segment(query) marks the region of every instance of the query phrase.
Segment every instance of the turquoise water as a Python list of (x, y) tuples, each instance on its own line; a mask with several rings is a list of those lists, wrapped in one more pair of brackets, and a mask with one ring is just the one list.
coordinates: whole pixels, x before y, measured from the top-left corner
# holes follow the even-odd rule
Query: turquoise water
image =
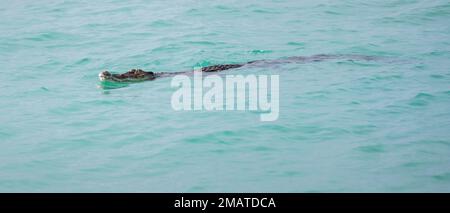
[[(161, 1), (24, 1), (0, 2), (0, 192), (450, 192), (450, 2), (445, 0), (427, 1), (356, 1), (282, 1)], [(390, 60), (372, 61), (334, 60), (317, 63), (288, 64), (273, 67), (245, 68), (227, 71), (231, 74), (280, 74), (280, 116), (276, 122), (259, 122), (259, 113), (246, 111), (211, 112), (201, 111), (173, 111), (169, 100), (176, 89), (170, 87), (171, 78), (129, 85), (116, 89), (100, 89), (97, 74), (104, 69), (121, 72), (138, 67), (145, 70), (164, 71), (188, 70), (194, 67), (222, 63), (235, 63), (261, 59), (274, 59), (291, 56), (307, 56), (315, 54), (358, 54), (384, 57)]]

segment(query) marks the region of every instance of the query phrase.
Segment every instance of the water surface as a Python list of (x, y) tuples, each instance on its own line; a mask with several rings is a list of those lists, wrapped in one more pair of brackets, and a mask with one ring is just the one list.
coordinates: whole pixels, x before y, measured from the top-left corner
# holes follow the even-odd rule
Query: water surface
[[(22, 1), (0, 2), (0, 192), (450, 192), (450, 19), (450, 4), (447, 0), (425, 1), (370, 1), (348, 0), (336, 2), (323, 0), (291, 1), (278, 0), (268, 1), (115, 1)], [(280, 74), (280, 118), (274, 122), (259, 122), (259, 113), (246, 111), (218, 112), (175, 112), (170, 105), (170, 98), (175, 89), (170, 87), (170, 78), (136, 84), (116, 89), (99, 89), (97, 75), (101, 70), (124, 71), (134, 68), (158, 71), (177, 71), (221, 63), (236, 63), (261, 59), (274, 59), (292, 56), (307, 56), (315, 54), (357, 54), (399, 59), (396, 63), (363, 61), (335, 60), (317, 63), (288, 64), (274, 67), (244, 68), (227, 72), (231, 74)]]

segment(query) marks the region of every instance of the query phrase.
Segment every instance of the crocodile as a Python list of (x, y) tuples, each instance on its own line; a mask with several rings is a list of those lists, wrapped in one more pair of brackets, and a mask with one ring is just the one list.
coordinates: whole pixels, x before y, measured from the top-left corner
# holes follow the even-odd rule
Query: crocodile
[[(305, 56), (298, 56), (288, 57), (283, 59), (267, 60), (256, 60), (243, 63), (231, 64), (222, 64), (203, 67), (198, 71), (205, 72), (218, 72), (233, 69), (239, 68), (245, 66), (264, 66), (272, 64), (297, 63), (320, 62), (320, 61), (337, 59), (356, 60), (363, 60), (370, 61), (378, 59), (378, 57), (374, 56), (357, 55), (343, 54), (317, 54), (319, 55)], [(159, 72), (145, 71), (141, 69), (132, 69), (129, 71), (121, 74), (117, 74), (107, 71), (103, 71), (98, 74), (100, 81), (123, 82), (139, 82), (143, 81), (154, 80), (158, 78), (172, 76), (180, 74), (186, 74), (191, 73), (194, 71), (172, 72)]]

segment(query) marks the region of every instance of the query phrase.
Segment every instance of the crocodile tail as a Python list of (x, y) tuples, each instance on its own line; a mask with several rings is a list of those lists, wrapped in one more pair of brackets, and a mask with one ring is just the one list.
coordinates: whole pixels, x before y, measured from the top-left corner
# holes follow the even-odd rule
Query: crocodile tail
[(224, 64), (222, 65), (216, 65), (204, 67), (202, 68), (202, 72), (216, 72), (231, 69), (242, 67), (245, 64)]

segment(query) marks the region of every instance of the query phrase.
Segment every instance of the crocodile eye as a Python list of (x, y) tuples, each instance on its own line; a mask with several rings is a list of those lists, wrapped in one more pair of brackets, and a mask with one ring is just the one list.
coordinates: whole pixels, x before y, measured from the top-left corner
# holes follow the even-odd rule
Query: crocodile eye
[(103, 71), (102, 74), (104, 76), (111, 76), (111, 73), (107, 71)]

